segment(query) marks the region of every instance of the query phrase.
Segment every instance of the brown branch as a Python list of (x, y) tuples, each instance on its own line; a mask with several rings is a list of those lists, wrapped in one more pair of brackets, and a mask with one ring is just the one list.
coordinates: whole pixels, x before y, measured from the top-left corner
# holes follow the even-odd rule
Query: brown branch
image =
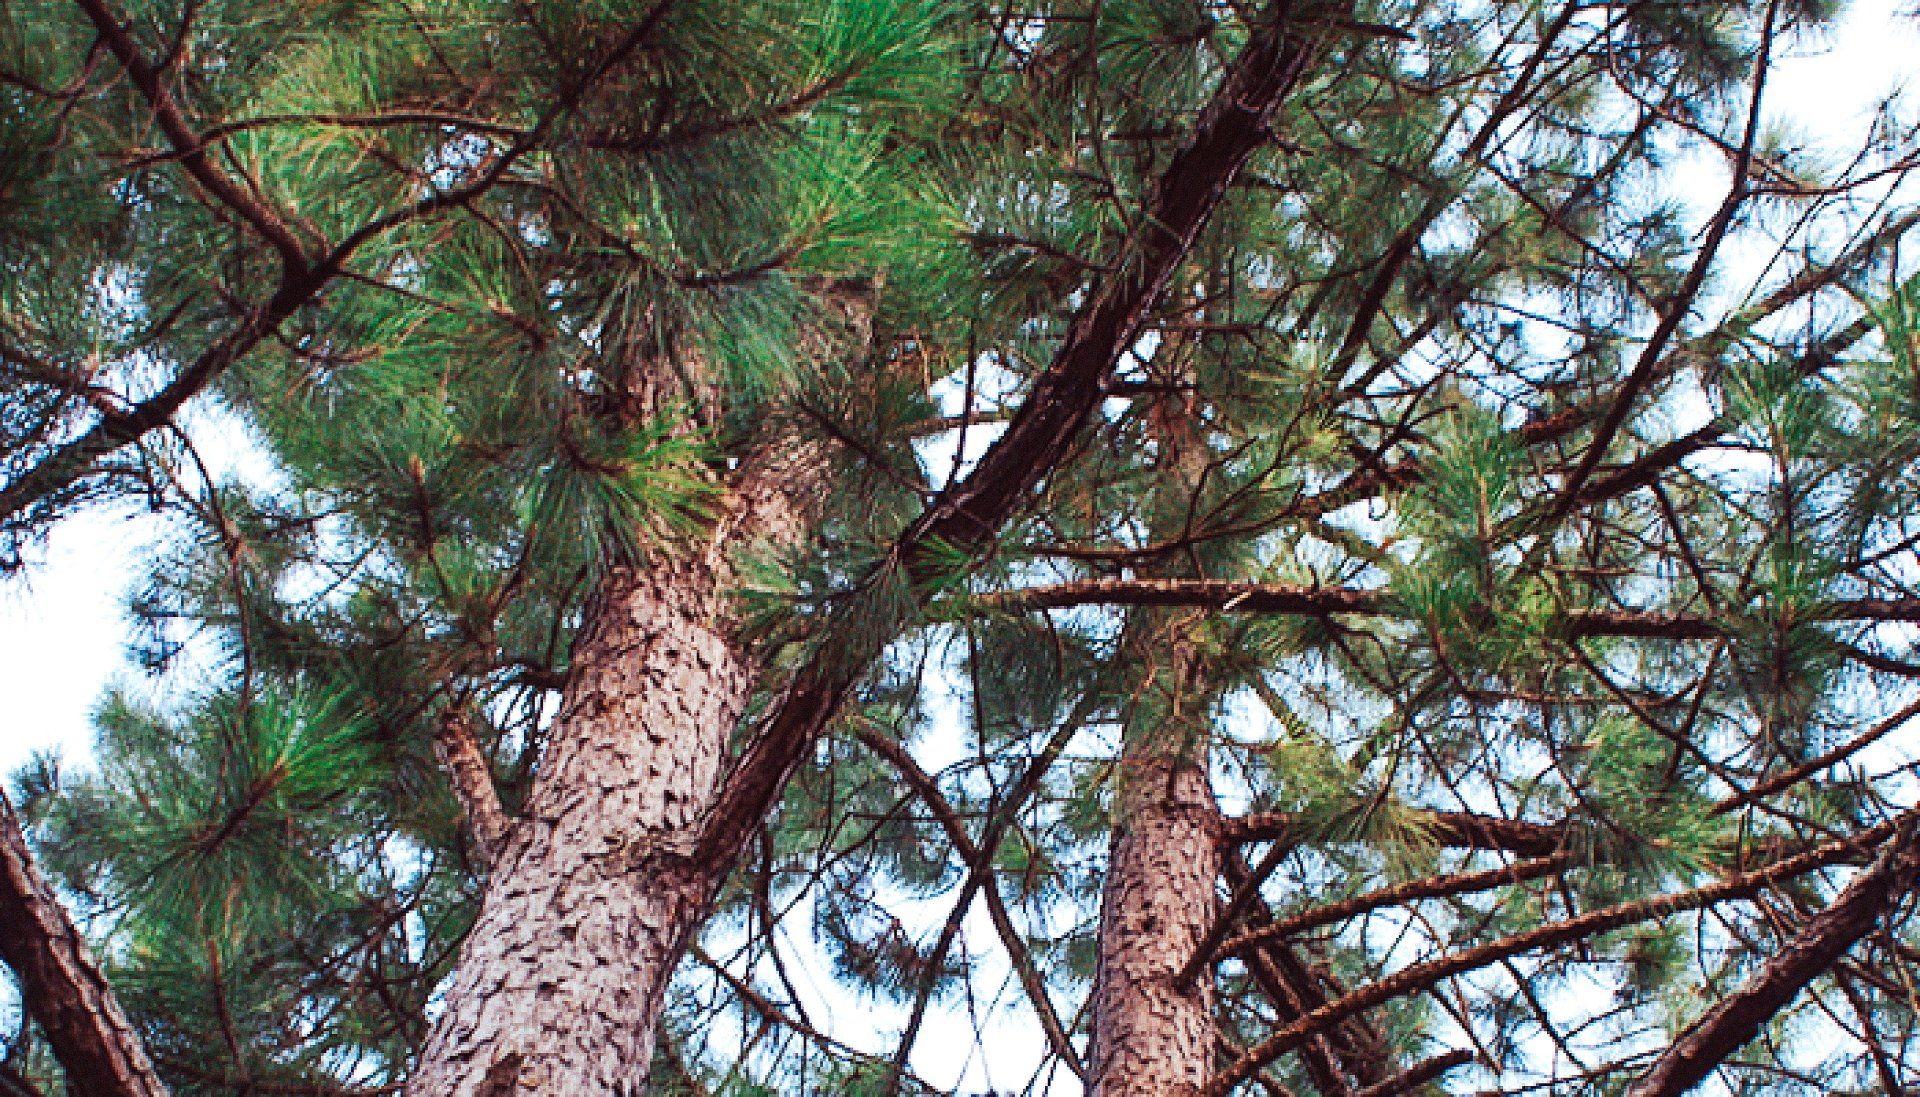
[(261, 201), (251, 190), (215, 166), (207, 154), (207, 142), (194, 130), (163, 80), (160, 69), (148, 60), (107, 0), (76, 0), (107, 48), (121, 64), (147, 104), (155, 122), (177, 154), (184, 171), (221, 204), (233, 210), (275, 250), (287, 270), (295, 276), (307, 269), (307, 250), (280, 213)]
[[(1920, 225), (1920, 207), (1892, 219), (1823, 265), (1807, 269), (1758, 301), (1727, 318), (1712, 331), (1666, 357), (1654, 379), (1662, 379), (1683, 363), (1717, 356), (1762, 321), (1820, 291), (1840, 283), (1847, 273), (1864, 266)], [(1282, 519), (1325, 513), (1421, 482), (1427, 470), (1421, 457), (1412, 455), (1391, 464), (1377, 464), (1355, 473), (1339, 484), (1298, 501), (1270, 519), (1241, 528), (1207, 532), (1132, 550), (1086, 546), (1050, 546), (1043, 554), (1119, 563), (1136, 563), (1181, 550), (1195, 542), (1217, 536), (1265, 532)], [(1579, 491), (1575, 503), (1586, 505), (1615, 498), (1649, 483), (1687, 457), (1715, 445), (1739, 424), (1730, 416), (1721, 415), (1697, 429), (1590, 480)], [(1562, 441), (1603, 414), (1607, 403), (1595, 400), (1526, 422), (1515, 431), (1518, 440), (1528, 448)], [(1821, 372), (1872, 330), (1871, 318), (1860, 318), (1820, 341), (1803, 356), (1796, 369), (1805, 377)]]
[[(1353, 1097), (1347, 1074), (1365, 1086), (1384, 1080), (1388, 1059), (1385, 1041), (1364, 1019), (1356, 1016), (1328, 1031), (1310, 1036), (1302, 1049), (1305, 1066), (1317, 1089), (1327, 1097)], [(1288, 1023), (1329, 1003), (1329, 990), (1336, 997), (1346, 993), (1302, 957), (1298, 949), (1289, 942), (1277, 940), (1248, 952), (1246, 958), (1251, 978)], [(1252, 873), (1238, 848), (1228, 848), (1223, 855), (1223, 871), (1230, 886), (1241, 887)], [(1273, 923), (1273, 916), (1263, 899), (1256, 895), (1245, 920), (1256, 930)]]
[(1694, 305), (1739, 209), (1751, 195), (1747, 185), (1760, 123), (1760, 111), (1775, 34), (1774, 10), (1769, 6), (1762, 28), (1761, 42), (1754, 63), (1753, 82), (1743, 143), (1736, 160), (1729, 192), (1708, 225), (1699, 252), (1675, 293), (1664, 303), (1659, 320), (1634, 365), (1612, 399), (1584, 453), (1547, 512), (1551, 521), (1565, 517), (1579, 503), (1588, 479), (1601, 463), (1636, 401), (1661, 371), (1665, 349)]
[(1563, 852), (1479, 872), (1439, 875), (1382, 888), (1339, 902), (1323, 905), (1226, 940), (1214, 954), (1215, 960), (1319, 927), (1345, 921), (1381, 907), (1423, 899), (1438, 898), (1514, 884), (1559, 872), (1574, 862), (1571, 854)]
[[(696, 943), (689, 946), (689, 954), (722, 981), (745, 1005), (763, 1018), (785, 1028), (825, 1049), (858, 1061), (874, 1061), (874, 1056), (821, 1031), (805, 1020), (787, 1013), (744, 978), (732, 971)], [(916, 1085), (924, 1085), (921, 1079), (908, 1075)]]
[[(1204, 579), (1087, 579), (970, 597), (970, 604), (1009, 610), (1053, 609), (1095, 605), (1203, 608), (1217, 611), (1324, 616), (1337, 615), (1396, 617), (1405, 616), (1385, 590)], [(1566, 610), (1564, 632), (1570, 639), (1603, 636), (1677, 639), (1710, 639), (1727, 635), (1728, 627), (1708, 615), (1654, 610), (1610, 609)], [(1827, 608), (1822, 619), (1837, 621), (1920, 622), (1920, 598), (1858, 598), (1836, 599)]]
[(165, 1097), (167, 1090), (154, 1071), (139, 1035), (127, 1018), (74, 923), (35, 864), (12, 806), (0, 791), (0, 957), (16, 975), (26, 1013), (37, 1023), (64, 1069), (72, 1092), (105, 1097)]
[[(1097, 279), (1062, 345), (1005, 430), (966, 477), (935, 501), (897, 539), (889, 558), (911, 578), (921, 599), (939, 578), (936, 562), (944, 552), (976, 555), (1063, 459), (1096, 410), (1115, 368), (1143, 332), (1149, 312), (1246, 162), (1270, 138), (1269, 121), (1318, 53), (1318, 28), (1296, 36), (1294, 27), (1320, 22), (1321, 4), (1281, 21), (1269, 7), (1196, 124), (1191, 138), (1156, 183), (1113, 271)], [(706, 864), (732, 864), (774, 804), (790, 773), (823, 731), (883, 641), (875, 638), (851, 652), (842, 644), (829, 645), (795, 673), (732, 771), (704, 826), (696, 856)]]
[(558, 119), (573, 110), (589, 88), (647, 39), (676, 0), (659, 0), (583, 77), (560, 95), (550, 111), (469, 183), (428, 195), (411, 204), (365, 223), (313, 261), (281, 217), (210, 163), (202, 137), (192, 131), (154, 66), (146, 60), (106, 0), (77, 0), (141, 92), (189, 175), (266, 239), (282, 260), (281, 280), (270, 298), (245, 310), (235, 327), (210, 345), (160, 391), (126, 411), (103, 413), (100, 421), (0, 489), (0, 523), (11, 519), (27, 508), (84, 478), (97, 460), (170, 421), (181, 408), (327, 286), (363, 245), (394, 228), (471, 202), (504, 178), (511, 166), (538, 146)]
[[(1421, 812), (1418, 821), (1426, 838), (1441, 847), (1505, 851), (1528, 857), (1546, 857), (1558, 852), (1568, 833), (1565, 825), (1530, 822), (1474, 813), (1433, 810)], [(1241, 843), (1268, 840), (1283, 842), (1297, 841), (1298, 814), (1290, 812), (1254, 812), (1225, 820), (1223, 835), (1227, 841)]]
[(862, 743), (892, 766), (933, 813), (961, 860), (970, 865), (987, 866), (982, 890), (998, 934), (1028, 998), (1056, 1055), (1079, 1077), (1086, 1078), (1085, 1067), (1051, 1002), (1042, 979), (1008, 914), (990, 868), (994, 849), (974, 843), (931, 775), (926, 772), (898, 741), (870, 729), (863, 729), (857, 734)]
[(1857, 874), (1832, 904), (1812, 919), (1748, 981), (1708, 1012), (1685, 1036), (1662, 1053), (1651, 1068), (1626, 1090), (1625, 1097), (1676, 1097), (1692, 1089), (1729, 1056), (1750, 1041), (1768, 1020), (1790, 1003), (1812, 981), (1828, 971), (1853, 945), (1877, 926), (1883, 916), (1911, 888), (1920, 869), (1920, 845), (1909, 820), (1868, 868)]
[(1359, 1091), (1353, 1097), (1391, 1097), (1412, 1091), (1473, 1060), (1474, 1053), (1465, 1049), (1457, 1049), (1422, 1061), (1393, 1077)]
[(1260, 890), (1288, 853), (1285, 843), (1275, 843), (1261, 861), (1245, 877), (1234, 885), (1228, 901), (1215, 917), (1207, 932), (1195, 946), (1191, 955), (1172, 981), (1174, 987), (1183, 992), (1190, 990), (1196, 978), (1204, 971), (1210, 970), (1216, 951), (1260, 897)]
[(475, 737), (471, 715), (452, 705), (442, 714), (434, 738), (434, 752), (445, 770), (469, 837), (475, 857), (481, 868), (490, 868), (513, 827), (513, 820), (503, 807), (493, 780), (492, 770)]
[(1628, 926), (1753, 895), (1780, 883), (1843, 862), (1909, 828), (1920, 813), (1912, 810), (1894, 820), (1875, 826), (1849, 838), (1827, 843), (1751, 872), (1734, 874), (1702, 887), (1612, 906), (1409, 966), (1349, 994), (1280, 1029), (1210, 1081), (1200, 1097), (1223, 1097), (1268, 1063), (1295, 1048), (1315, 1034), (1381, 1004), (1422, 991), (1447, 978), (1478, 969), (1518, 955), (1555, 948)]
[(1807, 777), (1842, 761), (1920, 716), (1920, 699), (1906, 706), (1847, 742), (1763, 781), (1715, 805), (1714, 814), (1724, 814), (1796, 785)]

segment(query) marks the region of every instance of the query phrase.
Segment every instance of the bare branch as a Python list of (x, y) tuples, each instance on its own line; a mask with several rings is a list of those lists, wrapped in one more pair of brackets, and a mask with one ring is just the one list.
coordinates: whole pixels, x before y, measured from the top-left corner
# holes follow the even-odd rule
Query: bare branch
[(1279, 1030), (1209, 1082), (1202, 1097), (1223, 1097), (1260, 1068), (1334, 1024), (1384, 1003), (1419, 992), (1447, 978), (1478, 969), (1517, 955), (1554, 948), (1627, 926), (1729, 901), (1748, 898), (1783, 882), (1843, 862), (1909, 828), (1920, 812), (1910, 812), (1848, 838), (1831, 842), (1751, 872), (1734, 874), (1702, 887), (1616, 905), (1412, 965), (1363, 987)]

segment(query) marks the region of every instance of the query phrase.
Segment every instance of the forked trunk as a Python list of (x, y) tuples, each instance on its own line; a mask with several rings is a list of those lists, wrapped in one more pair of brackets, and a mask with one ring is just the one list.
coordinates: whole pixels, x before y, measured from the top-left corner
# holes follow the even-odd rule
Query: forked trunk
[(818, 496), (823, 473), (815, 453), (748, 462), (735, 508), (704, 555), (692, 551), (610, 573), (600, 584), (575, 647), (565, 695), (526, 807), (500, 850), (438, 1018), (406, 1092), (415, 1097), (507, 1097), (512, 1094), (619, 1095), (643, 1093), (667, 986), (730, 866), (694, 857), (704, 822), (719, 789), (728, 743), (760, 678), (760, 668), (734, 637), (728, 607), (727, 551), (737, 544), (791, 543), (805, 534), (809, 500)]

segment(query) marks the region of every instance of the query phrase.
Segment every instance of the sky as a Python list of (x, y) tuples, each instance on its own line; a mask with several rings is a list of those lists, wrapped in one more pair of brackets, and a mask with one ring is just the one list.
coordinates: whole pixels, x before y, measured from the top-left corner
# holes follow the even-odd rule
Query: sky
[[(79, 513), (62, 521), (22, 575), (0, 578), (0, 688), (11, 722), (0, 725), (0, 774), (9, 775), (38, 751), (54, 751), (66, 767), (86, 766), (92, 737), (91, 714), (105, 691), (119, 682), (149, 691), (155, 688), (126, 658), (130, 629), (123, 606), (142, 575), (142, 559), (165, 539), (165, 522), (140, 507), (123, 505)], [(1920, 53), (1920, 23), (1911, 16), (1915, 0), (1860, 0), (1825, 45), (1797, 44), (1769, 88), (1770, 115), (1793, 123), (1811, 143), (1842, 149), (1856, 140), (1872, 107), (1902, 82)], [(981, 1068), (994, 1059), (993, 1084), (1020, 1086), (1041, 1045), (1035, 1026), (998, 1027), (991, 1056), (973, 1044), (971, 1024), (956, 1016), (951, 1033), (941, 1033), (937, 1019), (924, 1036), (913, 1066), (929, 1079), (964, 1076), (974, 1085), (988, 1082)], [(186, 424), (196, 443), (216, 467), (257, 473), (260, 460), (233, 424), (203, 413)], [(1718, 203), (1722, 183), (1703, 174), (1699, 202)], [(828, 1001), (837, 998), (825, 969), (806, 973)], [(972, 940), (992, 940), (990, 928), (968, 926)]]

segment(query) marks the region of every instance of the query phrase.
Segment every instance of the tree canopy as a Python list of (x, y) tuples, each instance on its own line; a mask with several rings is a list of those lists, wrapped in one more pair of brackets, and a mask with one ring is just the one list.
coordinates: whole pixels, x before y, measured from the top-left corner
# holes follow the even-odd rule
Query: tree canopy
[[(1842, 14), (1823, 0), (1598, 3), (1581, 0), (1046, 0), (1021, 6), (941, 0), (439, 0), (6, 0), (0, 22), (0, 566), (27, 570), (46, 531), (77, 508), (135, 499), (174, 517), (131, 601), (138, 658), (181, 688), (163, 703), (134, 687), (102, 699), (91, 765), (33, 765), (12, 780), (0, 925), (23, 1004), (0, 1066), (0, 1091), (205, 1094), (850, 1093), (1235, 1094), (1904, 1093), (1920, 1085), (1914, 719), (1920, 716), (1920, 269), (1914, 266), (1916, 129), (1894, 99), (1844, 148), (1782, 122), (1771, 80)], [(180, 415), (195, 408), (241, 425), (271, 473), (220, 477)]]

